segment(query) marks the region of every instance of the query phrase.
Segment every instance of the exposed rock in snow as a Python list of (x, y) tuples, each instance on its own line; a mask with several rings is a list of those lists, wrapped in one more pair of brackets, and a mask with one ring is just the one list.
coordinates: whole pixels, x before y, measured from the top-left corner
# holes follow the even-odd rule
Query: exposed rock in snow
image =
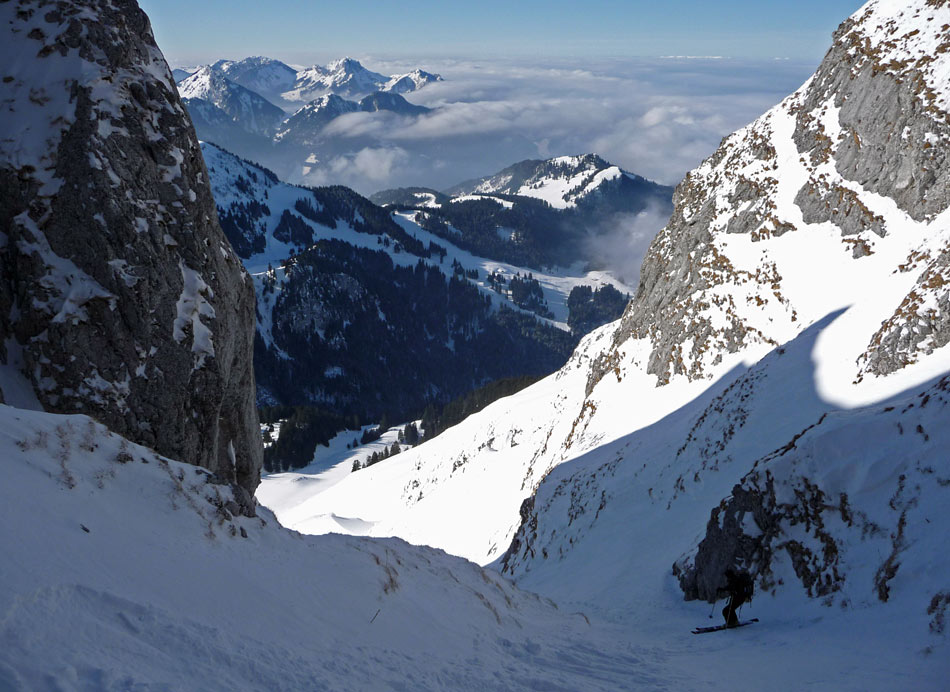
[[(705, 534), (696, 551), (680, 559), (673, 567), (687, 598), (715, 599), (726, 568), (741, 564), (758, 576), (760, 588), (772, 591), (783, 587), (782, 565), (789, 565), (808, 596), (853, 607), (888, 601), (893, 579), (900, 569), (929, 581), (935, 574), (931, 557), (922, 546), (940, 539), (927, 526), (940, 510), (950, 479), (944, 460), (950, 441), (946, 435), (950, 398), (950, 375), (915, 394), (858, 411), (824, 413), (774, 451), (757, 459), (751, 469), (712, 512)], [(926, 584), (930, 596), (941, 584)], [(907, 592), (906, 582), (899, 587)]]
[[(652, 344), (648, 370), (665, 382), (677, 374), (703, 378), (724, 354), (750, 346), (777, 345), (814, 319), (822, 317), (796, 298), (797, 270), (781, 259), (796, 242), (785, 236), (792, 231), (830, 240), (828, 233), (837, 231), (852, 260), (835, 261), (840, 280), (855, 270), (853, 264), (886, 263), (888, 259), (864, 259), (876, 252), (888, 252), (889, 264), (882, 274), (909, 263), (909, 254), (943, 250), (938, 236), (944, 221), (936, 220), (950, 202), (950, 126), (940, 101), (948, 59), (938, 47), (949, 45), (945, 6), (884, 1), (870, 3), (841, 26), (832, 47), (816, 74), (799, 90), (749, 126), (726, 138), (720, 148), (677, 187), (673, 219), (653, 242), (643, 266), (640, 289), (614, 340), (618, 346), (630, 338), (649, 339)], [(751, 244), (725, 234), (742, 234)], [(885, 233), (901, 236), (883, 242)]]
[[(0, 138), (0, 263), (0, 335), (13, 338), (22, 354), (22, 369), (47, 411), (88, 413), (116, 431), (162, 452), (213, 470), (221, 482), (235, 482), (247, 511), (253, 511), (251, 495), (258, 481), (261, 458), (251, 361), (254, 298), (251, 282), (230, 249), (219, 227), (198, 142), (177, 94), (169, 68), (155, 44), (146, 15), (130, 0), (48, 3), (24, 0), (0, 4), (0, 61), (8, 72), (0, 84), (4, 133)], [(194, 307), (183, 320), (182, 305)]]

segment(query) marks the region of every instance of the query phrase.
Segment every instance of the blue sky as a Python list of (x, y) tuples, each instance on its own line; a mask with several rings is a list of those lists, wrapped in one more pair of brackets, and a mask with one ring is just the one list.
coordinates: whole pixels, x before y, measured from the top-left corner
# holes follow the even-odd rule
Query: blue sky
[(344, 2), (317, 0), (139, 0), (152, 19), (157, 40), (172, 64), (203, 63), (219, 57), (240, 58), (250, 54), (264, 54), (297, 63), (321, 62), (345, 54), (369, 56), (577, 56), (721, 55), (742, 58), (784, 57), (817, 62), (830, 43), (830, 33), (863, 3), (852, 0), (718, 0), (667, 0), (663, 2), (636, 0), (473, 0), (461, 3), (454, 0), (348, 0)]

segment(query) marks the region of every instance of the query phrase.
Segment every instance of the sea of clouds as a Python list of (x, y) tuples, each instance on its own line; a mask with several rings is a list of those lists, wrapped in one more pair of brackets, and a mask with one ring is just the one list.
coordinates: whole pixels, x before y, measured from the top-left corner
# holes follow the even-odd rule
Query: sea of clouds
[(399, 61), (364, 59), (366, 67), (390, 75), (418, 67), (442, 74), (446, 80), (407, 95), (409, 101), (435, 110), (419, 117), (407, 117), (385, 112), (348, 114), (335, 119), (324, 131), (324, 146), (317, 156), (319, 163), (298, 181), (313, 184), (345, 184), (365, 194), (386, 188), (416, 185), (443, 189), (461, 181), (489, 174), (523, 159), (594, 152), (629, 171), (672, 186), (715, 150), (723, 136), (746, 124), (800, 86), (816, 66), (783, 60), (756, 61), (680, 57), (670, 58), (567, 61), (453, 60)]

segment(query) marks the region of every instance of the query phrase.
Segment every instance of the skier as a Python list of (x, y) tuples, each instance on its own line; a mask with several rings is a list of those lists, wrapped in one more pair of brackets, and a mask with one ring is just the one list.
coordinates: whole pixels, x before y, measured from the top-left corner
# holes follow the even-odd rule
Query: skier
[(726, 585), (724, 590), (729, 598), (727, 605), (723, 608), (722, 613), (725, 619), (726, 627), (737, 627), (740, 623), (736, 612), (744, 602), (751, 599), (754, 591), (754, 581), (750, 574), (743, 570), (738, 572), (730, 568), (725, 571)]

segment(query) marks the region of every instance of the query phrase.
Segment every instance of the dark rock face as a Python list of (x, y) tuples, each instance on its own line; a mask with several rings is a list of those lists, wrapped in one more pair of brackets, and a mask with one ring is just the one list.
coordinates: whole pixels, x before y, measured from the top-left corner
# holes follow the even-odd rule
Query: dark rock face
[(43, 406), (50, 412), (87, 413), (129, 439), (153, 447), (162, 454), (212, 469), (220, 481), (233, 483), (246, 511), (251, 513), (262, 457), (255, 405), (252, 361), (254, 306), (253, 285), (220, 230), (197, 137), (179, 99), (171, 73), (153, 39), (147, 17), (132, 0), (63, 1), (24, 0), (0, 4), (3, 38), (0, 101), (6, 134), (0, 143), (0, 332), (8, 360), (10, 346), (22, 351), (25, 373)]
[[(782, 562), (788, 565), (808, 597), (821, 598), (827, 606), (836, 600), (869, 599), (885, 602), (890, 598), (890, 583), (903, 564), (914, 541), (909, 535), (944, 497), (944, 490), (950, 483), (934, 460), (944, 459), (939, 442), (931, 439), (931, 432), (942, 435), (950, 393), (950, 377), (945, 376), (933, 384), (889, 405), (879, 405), (855, 412), (825, 414), (774, 451), (756, 460), (752, 468), (711, 512), (704, 537), (697, 546), (672, 566), (686, 599), (715, 600), (726, 568), (741, 567), (755, 575), (760, 589), (774, 591), (791, 575), (777, 568)], [(901, 446), (855, 449), (854, 441), (880, 435), (880, 430), (893, 430)], [(859, 468), (875, 468), (877, 475), (855, 483), (855, 475), (839, 468), (843, 461)]]

